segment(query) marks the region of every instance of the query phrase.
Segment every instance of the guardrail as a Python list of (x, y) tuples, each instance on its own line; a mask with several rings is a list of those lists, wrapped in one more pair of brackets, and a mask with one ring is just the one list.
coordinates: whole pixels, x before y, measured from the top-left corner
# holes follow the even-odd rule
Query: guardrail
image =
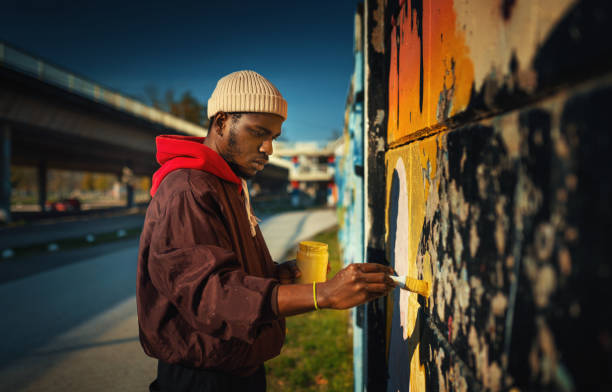
[(19, 72), (27, 74), (40, 80), (54, 85), (76, 94), (148, 120), (183, 133), (196, 136), (205, 136), (208, 131), (204, 128), (157, 109), (144, 104), (134, 99), (126, 97), (118, 93), (102, 87), (92, 81), (85, 79), (65, 70), (47, 63), (22, 51), (0, 42), (0, 65), (10, 68)]

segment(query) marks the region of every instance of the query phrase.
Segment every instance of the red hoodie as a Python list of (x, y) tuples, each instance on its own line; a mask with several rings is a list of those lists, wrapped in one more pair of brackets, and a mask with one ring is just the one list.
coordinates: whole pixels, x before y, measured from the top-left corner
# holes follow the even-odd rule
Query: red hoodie
[(156, 158), (161, 167), (154, 173), (152, 181), (152, 187), (150, 193), (153, 198), (162, 181), (170, 172), (182, 168), (203, 170), (223, 179), (230, 182), (237, 184), (239, 190), (242, 190), (241, 180), (232, 170), (224, 159), (216, 152), (203, 144), (205, 139), (204, 137), (169, 135), (161, 135), (156, 137), (156, 141), (157, 151)]

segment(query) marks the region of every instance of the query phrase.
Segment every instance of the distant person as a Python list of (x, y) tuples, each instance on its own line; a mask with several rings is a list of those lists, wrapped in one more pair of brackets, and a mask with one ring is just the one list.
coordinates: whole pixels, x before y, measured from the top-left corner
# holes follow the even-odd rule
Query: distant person
[(272, 260), (250, 205), (246, 180), (263, 169), (273, 151), (272, 141), (281, 134), (281, 126), (287, 115), (287, 104), (279, 92), (267, 79), (252, 71), (238, 71), (221, 78), (208, 102), (209, 130), (207, 137), (157, 136), (157, 158), (162, 167), (154, 174), (151, 193), (153, 197), (148, 208), (140, 243), (137, 282), (137, 297), (140, 340), (146, 354), (159, 359), (157, 379), (150, 384), (150, 391), (266, 391), (264, 361), (279, 355), (285, 336), (285, 317), (311, 311), (317, 308), (347, 309), (386, 294), (394, 285), (387, 275), (393, 271), (379, 264), (356, 264), (348, 266), (326, 282), (315, 284), (293, 284), (299, 273), (293, 261), (276, 264)]

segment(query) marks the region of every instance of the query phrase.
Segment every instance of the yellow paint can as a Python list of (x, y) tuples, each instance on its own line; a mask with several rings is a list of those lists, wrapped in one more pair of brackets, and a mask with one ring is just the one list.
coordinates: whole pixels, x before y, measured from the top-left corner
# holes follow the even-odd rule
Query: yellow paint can
[(328, 245), (322, 242), (310, 241), (302, 241), (299, 244), (296, 260), (297, 266), (301, 270), (301, 275), (297, 283), (303, 283), (322, 282), (326, 281), (328, 258)]

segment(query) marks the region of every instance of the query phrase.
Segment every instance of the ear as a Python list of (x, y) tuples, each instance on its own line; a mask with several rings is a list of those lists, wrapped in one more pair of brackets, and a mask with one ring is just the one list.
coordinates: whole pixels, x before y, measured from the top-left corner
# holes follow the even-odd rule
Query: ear
[(217, 126), (217, 127), (216, 131), (219, 136), (223, 136), (224, 129), (228, 121), (229, 117), (227, 113), (223, 112), (218, 112), (215, 117), (215, 122)]

